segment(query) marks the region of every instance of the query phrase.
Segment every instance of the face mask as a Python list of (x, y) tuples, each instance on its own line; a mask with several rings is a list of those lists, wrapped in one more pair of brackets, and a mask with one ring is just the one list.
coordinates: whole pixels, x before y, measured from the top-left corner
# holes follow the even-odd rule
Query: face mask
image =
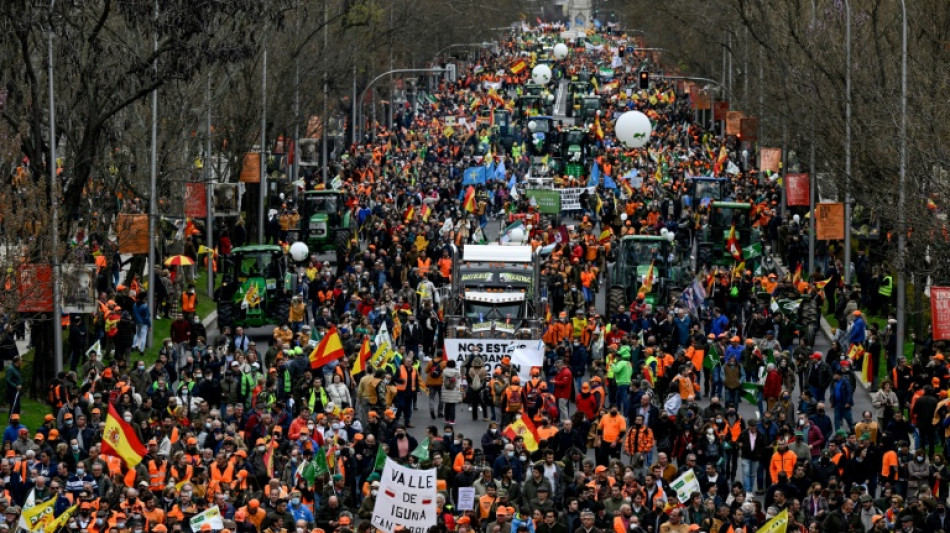
[(493, 435), (494, 435), (498, 433), (498, 429), (497, 428), (493, 428), (490, 430)]
[(525, 461), (527, 460), (527, 456), (523, 455), (522, 455), (519, 457), (521, 461)]
[(257, 449), (257, 451), (263, 453), (266, 449), (266, 447), (264, 446), (258, 446)]
[(916, 459), (918, 463), (923, 463), (925, 459), (924, 457), (917, 457)]
[(723, 419), (721, 418), (717, 418), (716, 421), (716, 423), (722, 423), (723, 421)]
[(307, 426), (310, 431), (313, 431), (315, 426), (311, 423), (312, 424), (308, 424)]
[(514, 457), (515, 454), (514, 451), (509, 451), (508, 453), (507, 451), (507, 456), (510, 457)]
[(139, 528), (138, 528), (134, 530), (134, 533), (143, 533), (143, 530)]
[(120, 529), (125, 527), (125, 522), (117, 522), (116, 524), (117, 528), (119, 528)]
[(379, 490), (374, 489), (372, 490), (371, 491), (371, 495), (375, 497), (377, 495), (378, 491)]
[(803, 426), (805, 425), (805, 421), (803, 420), (799, 420), (798, 423), (799, 426)]
[(67, 420), (66, 423), (67, 426), (71, 426), (73, 425), (73, 421), (71, 420)]
[(291, 499), (291, 503), (295, 506), (296, 506), (300, 505), (301, 499), (296, 497)]
[(144, 371), (145, 367), (144, 365), (140, 365), (137, 367), (139, 371)]
[(125, 422), (130, 423), (131, 423), (132, 419), (132, 416), (126, 416), (122, 418), (124, 418)]
[(84, 476), (85, 473), (83, 469), (77, 469), (76, 471), (76, 475), (82, 477), (80, 476)]
[(100, 518), (96, 520), (97, 525), (101, 526), (102, 525), (103, 525), (105, 521), (103, 518)]
[(333, 430), (337, 430), (341, 429), (341, 425), (339, 423), (335, 423), (331, 425)]
[(461, 440), (457, 439), (456, 439), (453, 441), (456, 446), (457, 446), (461, 444)]

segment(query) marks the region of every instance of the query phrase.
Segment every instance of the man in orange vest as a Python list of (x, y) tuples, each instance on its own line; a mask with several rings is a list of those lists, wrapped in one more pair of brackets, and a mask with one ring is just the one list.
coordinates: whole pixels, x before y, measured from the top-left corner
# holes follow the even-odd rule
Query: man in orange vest
[(194, 318), (196, 310), (197, 297), (194, 284), (189, 284), (187, 291), (182, 294), (182, 311), (186, 320), (192, 322)]
[(406, 427), (411, 428), (415, 427), (411, 423), (411, 418), (413, 407), (418, 391), (425, 388), (422, 377), (413, 364), (413, 355), (407, 354), (403, 360), (403, 363), (395, 373), (394, 376), (396, 384), (396, 406), (399, 413), (403, 415)]

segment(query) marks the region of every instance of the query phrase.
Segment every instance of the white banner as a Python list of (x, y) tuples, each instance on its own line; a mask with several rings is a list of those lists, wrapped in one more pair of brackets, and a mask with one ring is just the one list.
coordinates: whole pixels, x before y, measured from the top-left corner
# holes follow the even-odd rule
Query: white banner
[(393, 533), (397, 526), (403, 526), (411, 533), (427, 533), (428, 529), (436, 524), (436, 469), (418, 470), (406, 468), (387, 458), (380, 482), (380, 488), (376, 499), (371, 522), (374, 527), (386, 533)]
[(201, 513), (194, 516), (190, 519), (190, 523), (192, 531), (200, 531), (201, 526), (206, 523), (211, 525), (212, 530), (220, 530), (224, 529), (223, 518), (217, 505), (214, 505)]
[(561, 211), (572, 210), (581, 210), (580, 199), (580, 195), (586, 190), (593, 194), (596, 188), (591, 187), (589, 188), (569, 188), (559, 189), (561, 200)]
[(675, 492), (680, 503), (685, 504), (688, 502), (690, 495), (694, 492), (701, 492), (700, 485), (693, 470), (689, 469), (682, 475), (673, 481), (671, 487)]
[(459, 487), (458, 492), (458, 498), (457, 509), (461, 511), (472, 510), (474, 509), (475, 501), (475, 487)]
[(539, 346), (539, 340), (481, 339), (445, 339), (445, 352), (447, 359), (455, 360), (460, 368), (472, 355), (479, 355), (488, 368), (490, 372), (500, 365), (503, 357), (507, 356), (511, 358), (511, 365), (516, 368), (519, 376), (522, 380), (530, 379), (530, 367), (535, 366), (543, 366), (543, 347)]

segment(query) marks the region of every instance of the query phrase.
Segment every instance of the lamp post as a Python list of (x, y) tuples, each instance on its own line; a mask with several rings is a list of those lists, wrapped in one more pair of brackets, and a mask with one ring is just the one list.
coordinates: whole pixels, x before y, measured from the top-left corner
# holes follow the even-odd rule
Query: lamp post
[(846, 23), (845, 42), (846, 54), (845, 83), (846, 96), (845, 117), (845, 188), (844, 216), (845, 220), (844, 249), (844, 277), (846, 285), (851, 283), (852, 270), (851, 265), (851, 239), (852, 225), (851, 220), (852, 216), (851, 185), (851, 100), (852, 96), (851, 87), (851, 17), (850, 0), (844, 0)]
[(377, 76), (369, 82), (360, 95), (356, 109), (360, 126), (360, 133), (359, 138), (362, 138), (362, 103), (368, 90), (379, 80), (391, 74), (410, 73), (440, 73), (445, 70), (440, 67), (432, 67), (434, 68), (414, 69), (393, 69)]
[(50, 198), (52, 226), (51, 231), (52, 246), (53, 306), (52, 324), (53, 328), (54, 369), (57, 375), (63, 371), (63, 345), (61, 318), (62, 313), (61, 302), (61, 267), (59, 257), (59, 214), (57, 192), (57, 178), (55, 112), (54, 85), (53, 42), (54, 37), (53, 20), (53, 14), (55, 6), (55, 0), (50, 0), (50, 25), (48, 35), (48, 79), (49, 101), (50, 159), (49, 163), (50, 183)]
[[(158, 98), (157, 89), (153, 89), (151, 96), (151, 135), (149, 213), (148, 247), (148, 268), (147, 309), (155, 317), (155, 285), (161, 282), (156, 267), (156, 254), (157, 198), (157, 123)], [(157, 53), (158, 47), (157, 27), (158, 5), (157, 0), (155, 4), (156, 32), (153, 38), (153, 52)], [(152, 346), (154, 335), (154, 327), (149, 327), (145, 346)], [(153, 68), (157, 68), (157, 61), (153, 63)]]
[(898, 358), (903, 356), (906, 321), (905, 302), (906, 298), (905, 289), (905, 283), (906, 241), (907, 237), (906, 224), (906, 179), (907, 145), (906, 119), (907, 109), (907, 70), (908, 48), (908, 24), (905, 0), (901, 0), (902, 20), (902, 54), (901, 77), (901, 106), (899, 164), (898, 229), (897, 272), (897, 306), (896, 353)]

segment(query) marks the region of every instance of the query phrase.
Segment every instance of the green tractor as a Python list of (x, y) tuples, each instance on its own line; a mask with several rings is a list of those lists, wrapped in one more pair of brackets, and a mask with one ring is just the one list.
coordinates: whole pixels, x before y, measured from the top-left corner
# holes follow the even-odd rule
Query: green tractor
[(739, 248), (743, 250), (743, 259), (746, 263), (746, 268), (754, 269), (755, 263), (750, 262), (758, 259), (761, 255), (761, 238), (760, 229), (752, 227), (751, 214), (751, 204), (744, 202), (713, 201), (710, 205), (709, 223), (704, 231), (699, 236), (700, 240), (697, 245), (697, 266), (732, 266), (737, 262), (726, 246), (732, 228), (734, 225)]
[(303, 193), (301, 220), (301, 240), (306, 243), (311, 251), (346, 250), (353, 233), (353, 223), (350, 211), (345, 208), (343, 195), (340, 191), (332, 190), (313, 190)]
[(680, 257), (680, 253), (674, 242), (662, 236), (646, 235), (624, 236), (617, 245), (616, 261), (609, 271), (609, 282), (607, 315), (614, 314), (619, 306), (626, 306), (635, 299), (652, 264), (654, 268), (652, 290), (645, 294), (644, 300), (651, 308), (668, 305), (682, 290), (682, 285), (687, 276)]
[(250, 245), (234, 248), (223, 264), (223, 278), (225, 283), (220, 290), (217, 300), (218, 322), (220, 326), (260, 327), (270, 324), (280, 324), (288, 320), (291, 300), (294, 290), (294, 278), (283, 250), (279, 245)]
[(597, 114), (602, 109), (602, 100), (600, 96), (592, 95), (584, 96), (580, 101), (579, 108), (577, 112), (577, 116), (580, 122), (583, 123), (593, 122)]
[(564, 173), (577, 178), (583, 177), (586, 173), (587, 160), (590, 158), (590, 143), (587, 133), (584, 129), (576, 127), (572, 127), (561, 132), (561, 135), (559, 147), (560, 151), (559, 156), (563, 163), (564, 167)]
[(583, 97), (589, 94), (593, 91), (593, 86), (590, 82), (584, 81), (573, 81), (568, 84), (569, 99), (570, 103), (566, 110), (566, 116), (571, 117), (581, 110)]
[(511, 112), (506, 109), (495, 109), (493, 112), (493, 123), (491, 130), (492, 141), (497, 143), (504, 147), (506, 153), (510, 152), (511, 147), (514, 143), (515, 135), (514, 126)]

